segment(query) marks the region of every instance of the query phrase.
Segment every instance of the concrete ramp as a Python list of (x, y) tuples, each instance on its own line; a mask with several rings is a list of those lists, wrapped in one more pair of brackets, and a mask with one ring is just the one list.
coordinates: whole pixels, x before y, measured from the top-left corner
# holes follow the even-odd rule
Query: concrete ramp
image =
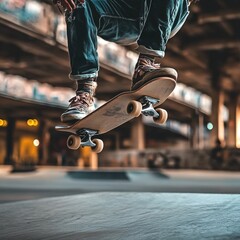
[(128, 171), (127, 174), (130, 180), (131, 179), (133, 181), (147, 181), (151, 180), (158, 181), (158, 180), (160, 181), (164, 179), (168, 179), (169, 177), (165, 174), (164, 174), (159, 171), (152, 171), (148, 170), (150, 171)]
[(0, 240), (22, 239), (81, 240), (116, 240), (121, 239), (128, 240), (151, 240), (168, 239), (172, 240), (209, 239), (219, 240), (226, 239), (240, 239), (240, 195), (211, 194), (185, 194), (163, 193), (109, 193), (97, 193), (64, 197), (52, 198), (4, 204), (0, 204)]
[(67, 176), (74, 179), (97, 180), (118, 180), (135, 181), (142, 180), (140, 181), (149, 180), (155, 180), (159, 179), (168, 178), (167, 176), (158, 171), (145, 171), (147, 170), (142, 171), (138, 171), (126, 170), (123, 171), (119, 170), (107, 170), (87, 171), (83, 170), (85, 171), (73, 170), (75, 171), (69, 171), (67, 172)]
[(70, 177), (76, 179), (99, 180), (129, 180), (129, 178), (126, 172), (124, 171), (114, 171), (110, 170), (112, 171), (68, 171), (67, 174)]

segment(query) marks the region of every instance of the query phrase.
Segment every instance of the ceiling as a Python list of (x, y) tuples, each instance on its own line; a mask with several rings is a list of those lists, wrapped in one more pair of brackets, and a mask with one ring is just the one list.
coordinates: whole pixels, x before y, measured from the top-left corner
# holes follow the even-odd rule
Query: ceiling
[(213, 89), (224, 89), (224, 91), (231, 93), (240, 91), (240, 5), (240, 1), (236, 0), (202, 0), (190, 6), (191, 12), (184, 26), (178, 34), (172, 39), (169, 42), (166, 54), (167, 55), (163, 62), (165, 65), (169, 65), (178, 69), (179, 75), (179, 81), (182, 82), (210, 95)]

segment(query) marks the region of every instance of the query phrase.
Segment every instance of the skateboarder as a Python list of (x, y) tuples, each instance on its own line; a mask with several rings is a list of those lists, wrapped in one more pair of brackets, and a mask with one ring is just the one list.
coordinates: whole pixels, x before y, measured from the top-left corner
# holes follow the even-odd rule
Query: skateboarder
[(194, 0), (53, 0), (55, 4), (64, 9), (66, 18), (68, 42), (71, 70), (69, 77), (76, 82), (77, 87), (75, 96), (69, 100), (70, 103), (67, 109), (61, 116), (61, 122), (70, 122), (81, 119), (94, 110), (95, 110), (93, 97), (97, 86), (97, 80), (99, 67), (97, 51), (97, 35), (108, 41), (114, 42), (123, 45), (129, 45), (134, 44), (136, 50), (140, 53), (132, 79), (131, 90), (135, 90), (152, 78), (157, 77), (170, 77), (177, 80), (177, 71), (171, 68), (161, 68), (160, 65), (155, 63), (155, 58), (163, 58), (165, 54), (165, 50), (168, 39), (174, 36), (182, 26), (188, 16), (190, 3)]

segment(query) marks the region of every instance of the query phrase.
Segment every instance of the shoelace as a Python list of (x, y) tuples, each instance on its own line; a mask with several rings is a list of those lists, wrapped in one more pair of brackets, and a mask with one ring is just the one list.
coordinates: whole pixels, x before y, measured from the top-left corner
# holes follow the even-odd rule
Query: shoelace
[(93, 101), (91, 96), (90, 96), (87, 94), (80, 94), (78, 95), (77, 95), (73, 97), (69, 100), (70, 104), (71, 105), (75, 103), (79, 103), (78, 102), (89, 107), (90, 103)]
[(139, 66), (142, 66), (144, 69), (145, 66), (148, 67), (150, 66), (154, 68), (155, 69), (159, 69), (160, 67), (160, 63), (155, 63), (152, 61), (148, 59), (141, 59), (139, 63)]
[(140, 59), (139, 62), (139, 64), (136, 70), (135, 71), (135, 79), (138, 74), (140, 76), (145, 73), (143, 72), (149, 71), (147, 72), (151, 72), (155, 70), (160, 68), (160, 64), (159, 63), (155, 63), (152, 61), (148, 59)]

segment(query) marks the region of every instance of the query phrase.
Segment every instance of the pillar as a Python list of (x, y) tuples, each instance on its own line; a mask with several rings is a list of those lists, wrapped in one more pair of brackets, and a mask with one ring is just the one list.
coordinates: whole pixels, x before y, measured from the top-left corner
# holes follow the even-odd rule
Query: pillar
[(236, 103), (238, 103), (236, 109), (236, 133), (235, 131), (236, 139), (236, 147), (239, 148), (240, 148), (240, 98), (238, 98), (238, 102)]
[(115, 144), (116, 150), (119, 150), (120, 148), (121, 143), (120, 140), (120, 136), (118, 132), (116, 132), (115, 135)]
[(90, 166), (91, 170), (97, 170), (98, 168), (98, 154), (94, 152), (91, 152), (90, 159)]
[(7, 127), (6, 142), (6, 156), (4, 162), (6, 164), (13, 164), (14, 162), (13, 156), (14, 146), (14, 138), (15, 126), (16, 120), (13, 118), (9, 118), (7, 119), (8, 123)]
[(198, 147), (199, 149), (203, 149), (204, 147), (204, 116), (201, 114), (199, 114), (198, 119), (198, 137), (199, 135), (198, 142)]
[(228, 147), (236, 147), (237, 143), (237, 115), (239, 115), (238, 101), (238, 97), (234, 94), (231, 94), (231, 96), (228, 103), (229, 116), (228, 127), (227, 144)]
[(195, 114), (193, 114), (191, 124), (191, 135), (190, 142), (191, 142), (190, 144), (192, 149), (196, 149), (198, 145), (198, 126), (197, 115)]
[(192, 117), (191, 128), (191, 140), (190, 138), (191, 144), (191, 148), (196, 149), (202, 149), (204, 146), (204, 116), (201, 114), (197, 112), (195, 113), (194, 113)]
[(39, 123), (38, 137), (39, 139), (40, 144), (38, 148), (38, 154), (39, 164), (43, 165), (47, 164), (48, 156), (49, 138), (49, 125), (48, 121), (44, 120), (40, 120)]
[(223, 113), (224, 99), (224, 92), (221, 90), (213, 90), (212, 99), (212, 104), (211, 121), (213, 125), (213, 128), (211, 132), (210, 139), (210, 146), (213, 147), (215, 146), (216, 139), (218, 139), (222, 142), (226, 141), (225, 140), (224, 125)]
[(134, 121), (131, 128), (131, 140), (132, 148), (138, 150), (144, 150), (145, 148), (145, 141), (144, 124), (142, 123), (142, 119), (143, 118), (139, 117), (134, 120)]

